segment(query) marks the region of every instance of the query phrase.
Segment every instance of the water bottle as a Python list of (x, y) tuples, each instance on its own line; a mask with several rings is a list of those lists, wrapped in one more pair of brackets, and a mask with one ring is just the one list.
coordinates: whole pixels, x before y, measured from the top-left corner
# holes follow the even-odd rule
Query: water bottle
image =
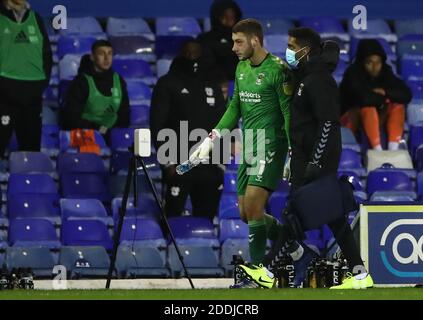
[(201, 163), (199, 162), (201, 161), (195, 161), (197, 160), (191, 161), (192, 160), (188, 160), (184, 162), (176, 167), (176, 172), (180, 175), (182, 175), (187, 172), (191, 170), (191, 169)]

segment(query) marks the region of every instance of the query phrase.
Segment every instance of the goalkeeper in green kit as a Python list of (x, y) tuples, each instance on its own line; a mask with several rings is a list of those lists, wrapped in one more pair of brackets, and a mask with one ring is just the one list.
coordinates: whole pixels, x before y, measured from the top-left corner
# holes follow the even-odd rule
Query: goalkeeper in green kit
[(234, 93), (225, 113), (215, 128), (190, 157), (191, 161), (207, 162), (215, 140), (236, 127), (242, 117), (243, 143), (243, 160), (238, 169), (237, 186), (238, 201), (241, 219), (249, 225), (249, 247), (251, 263), (248, 267), (243, 265), (239, 267), (251, 269), (245, 275), (250, 275), (253, 268), (255, 276), (246, 278), (241, 282), (232, 288), (252, 288), (256, 287), (269, 288), (274, 286), (274, 275), (262, 265), (267, 239), (273, 240), (277, 238), (281, 225), (277, 219), (270, 215), (265, 213), (265, 207), (270, 195), (277, 187), (283, 176), (288, 174), (288, 168), (285, 164), (289, 147), (289, 128), (292, 87), (290, 70), (282, 60), (266, 51), (263, 47), (263, 32), (260, 23), (253, 19), (247, 19), (239, 22), (232, 28), (233, 50), (240, 60), (236, 70)]

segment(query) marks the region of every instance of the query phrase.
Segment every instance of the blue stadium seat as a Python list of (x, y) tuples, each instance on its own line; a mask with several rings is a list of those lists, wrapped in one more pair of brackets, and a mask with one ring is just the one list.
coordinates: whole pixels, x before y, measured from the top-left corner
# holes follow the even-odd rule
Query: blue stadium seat
[(181, 49), (183, 44), (189, 40), (194, 39), (190, 36), (167, 36), (161, 35), (156, 37), (156, 41), (155, 52), (158, 59), (172, 59), (177, 56)]
[(99, 22), (93, 17), (68, 17), (67, 20), (67, 28), (60, 30), (60, 35), (93, 35), (104, 36), (104, 32)]
[(201, 29), (196, 19), (192, 17), (160, 17), (156, 19), (156, 35), (161, 36), (190, 36), (194, 37), (201, 33)]
[(414, 81), (412, 80), (408, 80), (407, 83), (409, 87), (412, 92), (413, 99), (416, 100), (423, 100), (423, 80), (418, 80)]
[(53, 86), (48, 86), (43, 93), (42, 99), (43, 97), (43, 103), (45, 106), (58, 107), (58, 91), (57, 87)]
[(106, 169), (104, 163), (100, 156), (96, 154), (92, 153), (79, 153), (75, 154), (69, 153), (62, 153), (58, 155), (57, 164), (57, 169), (60, 175), (70, 173), (91, 173), (106, 174)]
[[(66, 131), (62, 130), (59, 133), (59, 140), (60, 152), (76, 153), (78, 152), (78, 148), (71, 147), (70, 140), (70, 131)], [(103, 137), (100, 133), (99, 131), (95, 130), (94, 133), (94, 137), (96, 144), (98, 144), (100, 148), (100, 155), (106, 157), (111, 155), (111, 151), (109, 147), (107, 145)]]
[(360, 154), (353, 150), (349, 149), (343, 149), (342, 151), (340, 160), (339, 165), (339, 170), (346, 170), (354, 172), (359, 176), (364, 176), (366, 172), (362, 164), (361, 158)]
[[(70, 279), (91, 278), (95, 277), (106, 278), (110, 264), (110, 259), (105, 249), (100, 246), (93, 245), (91, 246), (65, 246), (61, 248), (59, 264), (65, 266)], [(113, 274), (115, 275), (115, 270)]]
[(415, 100), (413, 100), (409, 103), (407, 107), (407, 120), (409, 125), (412, 126), (417, 126), (420, 124), (418, 123), (423, 123), (423, 101)]
[(261, 22), (263, 29), (263, 31), (265, 35), (287, 35), (289, 30), (289, 29), (293, 28), (294, 25), (293, 25), (292, 21), (284, 19), (269, 18), (269, 19), (264, 18), (259, 20)]
[(165, 242), (158, 242), (154, 244), (144, 241), (142, 242), (136, 242), (133, 244), (121, 244), (118, 249), (116, 263), (116, 267), (118, 274), (121, 278), (133, 278), (150, 276), (157, 277), (170, 277), (170, 272), (166, 265), (166, 250)]
[(144, 104), (146, 105), (150, 105), (150, 102), (152, 94), (151, 90), (146, 84), (141, 81), (137, 80), (130, 80), (132, 81), (127, 81), (127, 86), (129, 99), (131, 105), (135, 104), (140, 105)]
[(119, 56), (113, 60), (113, 69), (122, 76), (125, 80), (129, 80), (133, 79), (135, 80), (138, 78), (146, 84), (150, 86), (154, 85), (156, 83), (157, 79), (153, 74), (149, 63), (141, 59), (127, 58), (123, 56)]
[[(84, 54), (90, 53), (92, 45), (98, 38), (91, 36), (61, 36), (58, 41), (57, 46), (57, 53), (60, 60), (67, 55), (77, 55), (81, 56)], [(64, 66), (60, 63), (59, 68), (61, 68)]]
[(249, 230), (248, 225), (240, 219), (221, 219), (219, 223), (220, 227), (220, 231), (219, 238), (220, 242), (223, 243), (228, 239), (247, 239), (249, 234)]
[(322, 231), (319, 229), (317, 230), (313, 230), (307, 231), (305, 232), (306, 238), (304, 241), (305, 244), (310, 247), (316, 249), (320, 252), (321, 251), (325, 248), (325, 243), (323, 239)]
[(416, 200), (416, 197), (412, 197), (414, 196), (409, 192), (393, 191), (377, 191), (372, 194), (372, 195), (370, 199), (371, 202), (412, 202)]
[(59, 70), (58, 65), (53, 65), (52, 68), (50, 78), (49, 85), (56, 86), (59, 84)]
[(111, 250), (113, 246), (113, 242), (106, 225), (102, 222), (97, 220), (92, 220), (77, 219), (71, 220), (63, 221), (62, 228), (62, 233), (61, 233), (63, 245), (68, 246), (102, 246), (107, 250)]
[(114, 151), (128, 151), (128, 148), (132, 146), (134, 139), (134, 129), (126, 128), (113, 128), (110, 132), (110, 148)]
[(147, 105), (132, 105), (130, 109), (130, 126), (136, 128), (148, 128), (150, 123), (150, 107)]
[(61, 191), (63, 198), (80, 199), (97, 199), (103, 202), (108, 202), (111, 200), (110, 195), (108, 189), (107, 177), (103, 175), (86, 173), (70, 173), (68, 174), (62, 174), (60, 178)]
[(400, 38), (407, 35), (416, 34), (423, 34), (423, 19), (408, 19), (404, 20), (396, 20), (394, 24), (396, 32), (399, 38)]
[(414, 55), (404, 54), (401, 60), (401, 75), (404, 80), (423, 80), (423, 54), (419, 55)]
[(148, 240), (164, 240), (162, 231), (157, 221), (153, 219), (147, 218), (140, 219), (133, 217), (125, 218), (122, 229), (120, 240), (121, 243), (131, 244), (136, 241), (136, 242)]
[(103, 222), (106, 226), (113, 226), (114, 222), (112, 217), (108, 216), (107, 212), (103, 204), (99, 200), (95, 199), (60, 199), (60, 205), (61, 215), (63, 220), (79, 220), (83, 219), (96, 220)]
[(155, 41), (155, 36), (151, 30), (151, 29), (145, 20), (141, 18), (120, 18), (108, 17), (106, 31), (109, 36), (142, 36), (146, 38), (151, 41)]
[(408, 191), (413, 192), (413, 188), (411, 180), (409, 176), (405, 173), (400, 170), (396, 169), (377, 169), (369, 172), (367, 180), (367, 191), (370, 196), (377, 191)]
[(37, 152), (20, 151), (18, 152), (12, 152), (9, 158), (9, 169), (11, 174), (16, 173), (44, 173), (53, 174), (54, 170), (53, 164), (49, 157), (45, 153)]
[[(0, 252), (1, 252), (5, 250), (9, 247), (8, 242), (8, 238), (7, 231), (2, 229), (0, 229)], [(8, 223), (7, 226), (0, 226), (3, 228), (8, 228)], [(5, 257), (0, 257), (0, 263), (2, 262), (1, 259)], [(1, 219), (7, 219), (5, 218), (0, 218)], [(2, 265), (1, 263), (0, 265)], [(3, 260), (4, 262), (4, 259)]]
[(400, 58), (405, 54), (411, 54), (415, 55), (416, 54), (420, 55), (423, 54), (423, 34), (419, 35), (408, 35), (403, 37), (398, 41), (397, 46), (397, 54)]
[(154, 52), (153, 46), (149, 40), (142, 36), (120, 36), (118, 37), (110, 37), (110, 41), (114, 49), (115, 58), (118, 58), (120, 56), (131, 56), (134, 58), (140, 58), (148, 62), (156, 62), (156, 56)]
[(410, 151), (413, 159), (414, 158), (415, 158), (417, 151), (417, 150), (423, 143), (423, 123), (418, 123), (410, 127), (409, 140), (410, 138)]
[[(60, 60), (59, 65), (59, 79), (62, 80), (73, 80), (73, 78), (77, 75), (79, 66), (80, 64), (81, 56), (79, 55), (71, 54), (67, 54)], [(62, 98), (64, 93), (63, 88), (62, 90)]]
[[(128, 170), (129, 164), (132, 154), (127, 151), (113, 151), (110, 161), (110, 173), (113, 175), (126, 175)], [(124, 178), (116, 178), (118, 180), (119, 180), (118, 184), (115, 184), (115, 181), (111, 181), (109, 183), (111, 190), (116, 190), (120, 195), (124, 192), (118, 188), (120, 187), (124, 188), (125, 180), (126, 182), (126, 177)], [(114, 180), (116, 177), (110, 177)], [(113, 196), (117, 195), (112, 192)], [(119, 185), (119, 187), (116, 186)]]
[(202, 238), (210, 240), (216, 240), (216, 236), (215, 236), (212, 222), (208, 218), (196, 217), (172, 217), (168, 219), (170, 227), (174, 235), (177, 240), (190, 239), (197, 239), (197, 240)]
[(351, 149), (357, 152), (360, 152), (361, 150), (360, 145), (358, 144), (356, 139), (353, 133), (350, 129), (345, 127), (341, 127), (341, 133), (342, 145), (342, 149)]
[(234, 219), (240, 218), (240, 214), (239, 209), (237, 196), (234, 192), (234, 194), (230, 194), (224, 193), (221, 197), (219, 208), (219, 218), (222, 219), (229, 219), (236, 218)]
[[(155, 219), (153, 218), (158, 217), (159, 211), (157, 204), (154, 199), (150, 196), (143, 194), (139, 198), (139, 202), (137, 207), (134, 207), (134, 200), (131, 196), (128, 200), (127, 209), (125, 217), (129, 219), (130, 218), (136, 218), (140, 219), (147, 218)], [(112, 201), (112, 213), (113, 217), (116, 222), (119, 216), (119, 211), (122, 204), (122, 198), (114, 198)]]
[(58, 125), (58, 114), (57, 110), (55, 110), (48, 106), (43, 106), (42, 111), (42, 116), (41, 114), (42, 120), (42, 124), (45, 125)]
[(365, 30), (357, 29), (353, 28), (352, 21), (354, 20), (350, 19), (348, 23), (348, 29), (351, 36), (357, 38), (381, 38), (389, 42), (397, 42), (397, 35), (392, 32), (388, 24), (385, 20), (381, 19), (367, 19), (367, 29)]
[[(397, 60), (397, 56), (393, 50), (391, 46), (386, 39), (380, 38), (372, 38), (379, 42), (383, 48), (387, 56), (388, 62)], [(350, 43), (350, 48), (349, 52), (350, 56), (350, 59), (353, 60), (355, 59), (358, 47), (358, 44), (361, 39), (360, 38), (352, 37)]]
[(300, 19), (300, 26), (309, 27), (313, 29), (320, 34), (322, 38), (335, 37), (339, 38), (343, 41), (349, 41), (350, 37), (348, 33), (346, 33), (341, 23), (337, 18), (329, 17), (309, 17)]
[(35, 194), (58, 194), (57, 187), (53, 179), (50, 175), (46, 174), (11, 174), (9, 178), (8, 184), (7, 195), (9, 197), (13, 195), (30, 193)]
[(156, 69), (157, 67), (157, 77), (159, 78), (168, 73), (169, 70), (172, 62), (172, 59), (161, 59), (157, 60)]
[(229, 172), (225, 172), (224, 177), (224, 192), (231, 192), (236, 193), (237, 191), (237, 174), (235, 173)]
[[(212, 244), (203, 244), (200, 242), (193, 242), (189, 244), (182, 243), (179, 246), (182, 256), (189, 273), (193, 276), (206, 277), (224, 277), (224, 270), (220, 267), (219, 258), (219, 253), (213, 248)], [(169, 258), (168, 260), (170, 268), (174, 277), (184, 276), (183, 269), (173, 244), (170, 244), (168, 249), (169, 253)], [(217, 240), (214, 244), (219, 249), (219, 244)]]
[(35, 278), (50, 278), (54, 275), (52, 273), (54, 265), (55, 265), (53, 256), (49, 249), (45, 247), (11, 247), (6, 249), (6, 256), (5, 260), (8, 270), (23, 268), (30, 268), (34, 274)]
[(38, 246), (47, 247), (50, 249), (59, 249), (61, 246), (59, 239), (54, 226), (50, 221), (43, 219), (23, 218), (21, 219), (15, 219), (10, 221), (9, 232), (9, 242), (12, 246), (19, 247), (25, 247)]
[(285, 35), (271, 34), (273, 35), (265, 35), (264, 38), (264, 45), (268, 51), (269, 50), (273, 54), (282, 58), (285, 58), (285, 54), (288, 42), (288, 37), (289, 36)]
[(56, 157), (59, 153), (59, 130), (60, 130), (58, 125), (43, 125), (42, 127), (41, 140), (41, 152), (45, 153), (51, 157)]
[(61, 223), (59, 204), (59, 194), (32, 194), (22, 193), (22, 194), (9, 195), (7, 204), (8, 208), (8, 215), (10, 219), (25, 218), (41, 218), (48, 220), (56, 225), (60, 225)]

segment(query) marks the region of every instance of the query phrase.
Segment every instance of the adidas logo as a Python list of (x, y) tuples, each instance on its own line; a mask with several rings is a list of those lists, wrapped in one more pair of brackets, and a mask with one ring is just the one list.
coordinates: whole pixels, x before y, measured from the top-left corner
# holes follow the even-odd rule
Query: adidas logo
[(15, 43), (29, 43), (29, 40), (27, 36), (23, 30), (16, 36), (15, 41)]
[(182, 94), (189, 94), (189, 91), (185, 88), (184, 87), (181, 91)]

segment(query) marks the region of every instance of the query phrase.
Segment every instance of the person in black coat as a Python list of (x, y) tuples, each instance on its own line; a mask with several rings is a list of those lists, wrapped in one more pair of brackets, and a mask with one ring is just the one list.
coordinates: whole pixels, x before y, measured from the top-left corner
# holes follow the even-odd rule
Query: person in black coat
[(0, 45), (0, 159), (3, 155), (14, 130), (18, 141), (19, 151), (40, 151), (42, 119), (41, 120), (42, 104), (42, 95), (49, 82), (53, 63), (50, 42), (42, 19), (39, 14), (32, 10), (26, 0), (0, 0), (0, 24), (1, 28)]
[(67, 92), (64, 104), (62, 119), (62, 125), (66, 130), (79, 129), (91, 129), (98, 130), (104, 134), (111, 128), (116, 127), (128, 127), (129, 123), (129, 101), (126, 83), (122, 77), (113, 71), (112, 67), (113, 57), (113, 50), (111, 44), (105, 40), (98, 40), (93, 44), (91, 55), (86, 55), (81, 58), (80, 66), (78, 70), (78, 74), (72, 81)]
[[(201, 45), (196, 40), (191, 40), (183, 45), (180, 55), (174, 59), (168, 73), (159, 79), (153, 91), (150, 115), (150, 127), (160, 163), (162, 167), (164, 180), (167, 184), (166, 203), (166, 211), (168, 215), (174, 216), (181, 215), (185, 208), (186, 198), (190, 195), (193, 207), (193, 215), (198, 216), (214, 217), (218, 212), (218, 208), (223, 182), (223, 173), (222, 166), (211, 164), (201, 164), (182, 176), (176, 174), (176, 164), (188, 159), (188, 152), (198, 141), (190, 140), (184, 151), (180, 147), (181, 143), (186, 143), (189, 137), (183, 137), (184, 125), (189, 135), (195, 129), (202, 129), (206, 135), (213, 129), (215, 124), (222, 116), (226, 109), (226, 101), (223, 95), (220, 81), (221, 77), (216, 72), (216, 67), (208, 65), (207, 61), (203, 58)], [(171, 129), (177, 139), (171, 146), (176, 148), (178, 152), (171, 152), (168, 160), (160, 159), (164, 149), (169, 145), (169, 141), (161, 141), (159, 134), (164, 132), (164, 129)]]
[(212, 63), (216, 64), (224, 73), (227, 80), (234, 80), (236, 68), (239, 60), (238, 58), (232, 50), (233, 43), (232, 38), (232, 28), (236, 23), (242, 19), (242, 14), (241, 10), (235, 1), (231, 0), (215, 0), (210, 9), (210, 14), (211, 30), (198, 36), (198, 41), (203, 45), (205, 58), (210, 59)]
[[(291, 199), (310, 183), (316, 183), (332, 176), (336, 178), (341, 151), (340, 116), (340, 102), (337, 85), (331, 73), (335, 70), (338, 62), (340, 49), (336, 42), (328, 41), (321, 43), (320, 35), (310, 28), (294, 28), (289, 31), (288, 46), (286, 53), (286, 61), (293, 69), (294, 78), (296, 83), (292, 105), (290, 129), (290, 135), (292, 154), (289, 167), (291, 175)], [(295, 285), (300, 285), (305, 278), (308, 265), (316, 255), (305, 245), (299, 242), (304, 236), (302, 222), (289, 202), (284, 214), (285, 220), (284, 229), (276, 243), (265, 259), (265, 263), (270, 266), (274, 265), (281, 254), (285, 251), (293, 258), (295, 269)], [(333, 233), (335, 238), (348, 262), (350, 271), (354, 275), (347, 282), (343, 283), (342, 288), (351, 289), (356, 284), (362, 288), (373, 286), (372, 280), (366, 271), (346, 216), (343, 215), (326, 222)], [(325, 212), (319, 213), (317, 207), (314, 213), (330, 216)]]
[(399, 142), (402, 137), (405, 115), (405, 105), (411, 101), (412, 96), (410, 90), (404, 82), (394, 74), (391, 67), (386, 62), (387, 56), (381, 44), (375, 39), (364, 39), (359, 42), (356, 56), (353, 64), (348, 67), (341, 82), (340, 87), (343, 114), (342, 123), (354, 131), (356, 131), (360, 120), (372, 148), (378, 150), (382, 150), (379, 127), (386, 124), (389, 144), (388, 147), (392, 151), (398, 149)]

